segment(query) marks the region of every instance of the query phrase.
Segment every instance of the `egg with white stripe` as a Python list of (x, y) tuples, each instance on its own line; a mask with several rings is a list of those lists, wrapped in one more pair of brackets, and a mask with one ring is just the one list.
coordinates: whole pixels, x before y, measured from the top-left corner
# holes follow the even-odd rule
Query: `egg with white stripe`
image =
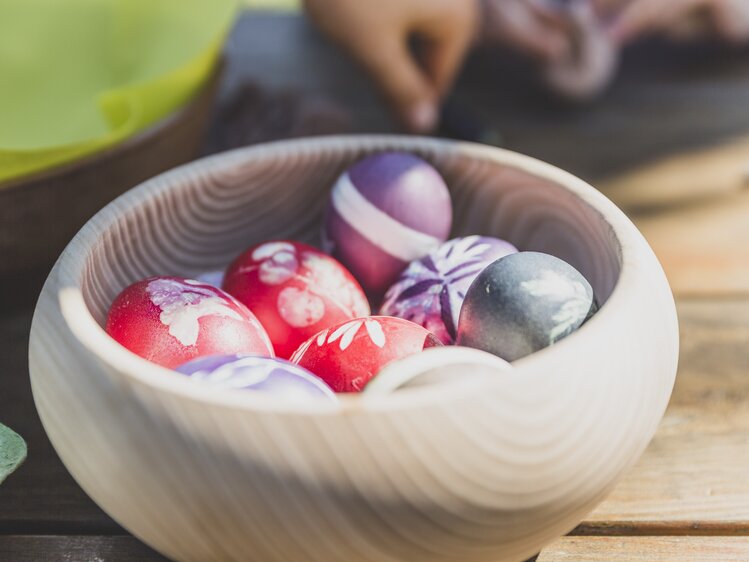
[(325, 248), (349, 269), (371, 297), (379, 299), (411, 261), (421, 258), (442, 244), (448, 237), (452, 223), (452, 207), (449, 192), (444, 180), (434, 167), (419, 157), (402, 152), (388, 152), (370, 156), (356, 163), (341, 175), (333, 187), (327, 210), (323, 235)]

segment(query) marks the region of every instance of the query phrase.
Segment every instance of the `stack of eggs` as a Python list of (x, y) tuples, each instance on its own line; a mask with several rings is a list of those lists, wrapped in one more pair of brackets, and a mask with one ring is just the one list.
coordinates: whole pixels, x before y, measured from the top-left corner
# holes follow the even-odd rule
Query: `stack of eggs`
[[(509, 363), (552, 344), (579, 328), (598, 309), (591, 285), (572, 266), (553, 256), (534, 252), (520, 252), (508, 241), (477, 235), (447, 240), (453, 222), (449, 190), (440, 174), (424, 160), (406, 153), (382, 153), (363, 159), (342, 174), (332, 189), (324, 224), (323, 241), (325, 252), (293, 240), (271, 240), (249, 248), (222, 272), (194, 280), (170, 276), (152, 277), (130, 285), (113, 301), (105, 327), (111, 336), (134, 353), (204, 383), (228, 389), (248, 389), (296, 400), (336, 400), (335, 393), (391, 390), (416, 385), (401, 374), (394, 385), (385, 366), (431, 348), (449, 344), (480, 349), (496, 366), (509, 368)], [(371, 315), (370, 302), (379, 304), (379, 315)]]

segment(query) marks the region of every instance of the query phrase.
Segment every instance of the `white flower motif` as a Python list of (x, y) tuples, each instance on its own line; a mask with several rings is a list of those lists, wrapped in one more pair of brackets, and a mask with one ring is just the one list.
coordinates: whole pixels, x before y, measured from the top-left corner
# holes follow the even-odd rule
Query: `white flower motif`
[(199, 320), (207, 316), (221, 316), (239, 320), (243, 319), (238, 312), (227, 305), (227, 300), (216, 293), (216, 289), (193, 280), (180, 281), (176, 279), (158, 278), (148, 283), (146, 290), (153, 304), (161, 310), (160, 321), (169, 328), (169, 334), (177, 339), (183, 346), (193, 346), (197, 341), (200, 329)]
[(520, 283), (520, 288), (535, 298), (543, 298), (560, 303), (560, 307), (551, 318), (556, 324), (550, 332), (549, 339), (551, 344), (572, 332), (585, 318), (590, 310), (591, 300), (586, 287), (580, 281), (573, 281), (552, 270), (544, 270), (538, 278), (526, 281)]
[(318, 347), (322, 347), (324, 344), (328, 333), (328, 329), (324, 330), (318, 335), (316, 343), (317, 343)]
[(460, 311), (465, 294), (471, 283), (481, 271), (493, 261), (517, 250), (508, 243), (490, 240), (477, 234), (465, 237), (452, 239), (421, 259), (413, 261), (395, 284), (387, 291), (381, 310), (382, 314), (402, 317), (429, 328), (445, 343), (451, 343), (454, 339)]
[(294, 255), (284, 252), (280, 252), (272, 258), (262, 262), (259, 269), (259, 277), (262, 282), (268, 285), (278, 285), (293, 277), (298, 267), (298, 263)]
[(365, 316), (370, 313), (369, 304), (354, 283), (350, 282), (344, 274), (342, 268), (331, 258), (307, 251), (298, 252), (293, 244), (286, 242), (270, 242), (257, 247), (252, 253), (252, 260), (258, 262), (240, 269), (240, 273), (247, 273), (258, 269), (258, 277), (261, 282), (268, 285), (280, 285), (292, 279), (305, 287), (287, 287), (278, 295), (277, 306), (280, 317), (293, 327), (305, 327), (316, 323), (324, 316), (326, 304), (340, 309), (346, 317), (353, 318)]
[[(259, 246), (253, 251), (252, 256), (253, 261), (260, 263), (258, 275), (261, 282), (270, 285), (277, 285), (282, 283), (293, 277), (297, 272), (299, 265), (295, 247), (291, 244), (287, 242), (270, 242)], [(253, 266), (244, 270), (253, 270), (255, 266)]]
[(364, 323), (369, 336), (372, 342), (379, 347), (383, 348), (386, 342), (386, 337), (384, 332), (380, 323), (375, 320), (371, 319), (367, 319)]
[(311, 274), (310, 278), (305, 280), (311, 288), (316, 287), (325, 287), (326, 296), (331, 303), (335, 305), (351, 318), (366, 316), (370, 312), (368, 303), (356, 286), (347, 279), (342, 269), (333, 259), (310, 252), (302, 252), (301, 257), (302, 264)]
[(552, 316), (552, 320), (556, 323), (555, 327), (550, 331), (550, 343), (553, 343), (572, 332), (587, 316), (590, 311), (591, 303), (588, 298), (583, 299), (574, 299), (564, 303), (557, 313)]
[(340, 339), (339, 348), (343, 351), (349, 347), (360, 328), (364, 325), (366, 329), (370, 341), (379, 348), (383, 348), (386, 342), (386, 337), (382, 328), (379, 322), (371, 318), (350, 321), (342, 325), (330, 334), (327, 339), (327, 343), (330, 344)]
[(270, 242), (262, 244), (255, 249), (252, 254), (252, 259), (255, 261), (261, 261), (265, 259), (273, 257), (276, 253), (283, 252), (295, 253), (295, 248), (291, 243), (280, 241), (282, 242)]
[(305, 289), (299, 289), (295, 287), (286, 287), (278, 294), (277, 301), (277, 308), (280, 316), (286, 323), (293, 327), (301, 328), (310, 326), (320, 321), (323, 317), (325, 313), (325, 303), (320, 297)]
[[(298, 363), (301, 359), (305, 353), (311, 346), (314, 340), (314, 335), (313, 338), (310, 338), (303, 343), (291, 356), (289, 360), (293, 363)], [(323, 335), (327, 334), (327, 331), (325, 331), (320, 334)], [(318, 346), (320, 346), (319, 341), (318, 337)]]
[(583, 299), (587, 298), (587, 291), (584, 285), (578, 281), (572, 281), (568, 278), (552, 270), (545, 270), (539, 274), (537, 278), (521, 282), (519, 287), (534, 297), (541, 297), (556, 301), (566, 301), (572, 299)]

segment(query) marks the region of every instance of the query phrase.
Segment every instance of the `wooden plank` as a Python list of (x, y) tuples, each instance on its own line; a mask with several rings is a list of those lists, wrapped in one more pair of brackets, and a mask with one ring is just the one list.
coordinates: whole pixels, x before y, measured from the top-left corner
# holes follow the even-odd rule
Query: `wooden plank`
[[(749, 538), (715, 537), (565, 537), (544, 548), (536, 562), (596, 562), (623, 561), (632, 562), (657, 560), (661, 562), (695, 562), (720, 560), (724, 562), (745, 562), (749, 557)], [(113, 562), (137, 560), (144, 562), (167, 560), (132, 537), (124, 536), (107, 537), (87, 536), (33, 536), (0, 536), (0, 559), (18, 562), (37, 562), (41, 560), (57, 560)]]
[(724, 562), (744, 562), (749, 559), (749, 538), (741, 537), (564, 537), (545, 548), (537, 559), (537, 562), (617, 562), (650, 562), (656, 560), (660, 562), (713, 562), (717, 560)]
[(0, 560), (18, 562), (60, 561), (113, 562), (125, 561), (154, 562), (162, 562), (168, 560), (131, 536), (50, 536), (28, 535), (11, 535), (9, 536), (0, 536)]
[(630, 216), (650, 242), (661, 261), (674, 291), (677, 295), (722, 294), (745, 294), (749, 292), (749, 246), (745, 242), (749, 236), (749, 135), (718, 146), (669, 157), (601, 183), (599, 187)]
[(31, 311), (0, 312), (0, 341), (2, 345), (2, 354), (0, 358), (0, 419), (26, 439), (28, 446), (28, 458), (24, 464), (0, 486), (0, 533), (27, 532), (49, 533), (72, 532), (121, 532), (120, 527), (100, 510), (79, 487), (65, 469), (48, 440), (35, 409), (29, 381), (27, 360), (28, 336), (31, 320)]
[(575, 532), (585, 534), (627, 534), (636, 533), (675, 534), (749, 534), (749, 404), (749, 300), (731, 300), (721, 301), (698, 300), (678, 302), (681, 328), (681, 362), (672, 401), (656, 436), (640, 461), (611, 494)]

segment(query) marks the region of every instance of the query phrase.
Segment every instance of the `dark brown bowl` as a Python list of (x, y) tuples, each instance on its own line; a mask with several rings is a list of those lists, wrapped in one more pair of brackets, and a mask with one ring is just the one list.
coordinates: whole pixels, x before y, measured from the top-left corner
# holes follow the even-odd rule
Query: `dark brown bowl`
[(187, 105), (138, 134), (121, 143), (76, 161), (35, 174), (0, 184), (0, 292), (0, 307), (28, 303), (40, 290), (43, 279), (64, 247), (86, 221), (107, 203), (137, 184), (164, 171), (195, 158), (198, 154), (212, 110), (222, 65), (219, 64), (206, 84)]

